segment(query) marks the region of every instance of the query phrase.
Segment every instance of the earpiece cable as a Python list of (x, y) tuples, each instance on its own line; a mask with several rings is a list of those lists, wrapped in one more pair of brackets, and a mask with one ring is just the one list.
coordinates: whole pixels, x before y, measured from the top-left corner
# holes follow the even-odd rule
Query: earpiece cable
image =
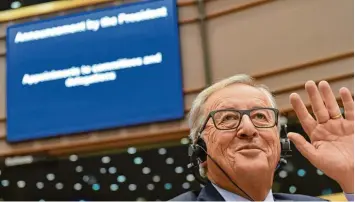
[(230, 177), (219, 165), (207, 152), (204, 148), (199, 145), (195, 145), (197, 146), (203, 150), (206, 154), (217, 166), (224, 174), (230, 181), (230, 182), (240, 190), (247, 196), (249, 200), (254, 201), (248, 194), (235, 183), (234, 182)]

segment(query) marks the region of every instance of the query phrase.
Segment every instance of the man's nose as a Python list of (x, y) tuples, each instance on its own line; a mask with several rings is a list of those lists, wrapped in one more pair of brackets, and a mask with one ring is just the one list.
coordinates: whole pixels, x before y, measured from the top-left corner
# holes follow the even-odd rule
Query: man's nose
[(250, 120), (249, 116), (245, 115), (242, 116), (241, 122), (238, 128), (237, 133), (238, 138), (244, 139), (253, 138), (258, 135), (258, 131), (255, 127), (251, 120)]

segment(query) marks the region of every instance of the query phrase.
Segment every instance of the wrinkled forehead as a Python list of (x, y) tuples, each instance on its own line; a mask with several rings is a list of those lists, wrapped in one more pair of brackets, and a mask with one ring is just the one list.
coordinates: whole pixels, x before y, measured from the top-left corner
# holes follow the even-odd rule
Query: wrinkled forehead
[(250, 85), (242, 84), (232, 84), (211, 94), (205, 103), (204, 109), (210, 111), (220, 109), (232, 108), (237, 109), (248, 109), (260, 107), (272, 107), (271, 101), (267, 95), (262, 90)]

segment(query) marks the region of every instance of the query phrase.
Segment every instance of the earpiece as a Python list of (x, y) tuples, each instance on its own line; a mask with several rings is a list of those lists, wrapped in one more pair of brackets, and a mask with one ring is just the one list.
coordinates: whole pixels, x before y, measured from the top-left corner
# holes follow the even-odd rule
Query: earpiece
[(284, 159), (292, 156), (291, 153), (292, 152), (291, 147), (291, 143), (289, 139), (287, 137), (287, 133), (288, 133), (287, 129), (287, 125), (285, 124), (281, 126), (280, 136), (281, 152), (280, 159), (286, 160)]
[(202, 139), (200, 134), (198, 134), (198, 138), (196, 142), (191, 144), (190, 144), (189, 148), (188, 153), (190, 159), (190, 163), (187, 166), (187, 167), (192, 173), (195, 177), (196, 180), (201, 184), (207, 184), (208, 180), (204, 178), (200, 175), (200, 170), (199, 165), (207, 160), (207, 149), (205, 141)]
[(204, 141), (199, 134), (197, 141), (193, 144), (189, 146), (193, 147), (191, 149), (194, 154), (195, 155), (197, 160), (201, 162), (199, 163), (205, 162), (207, 158), (207, 154), (206, 153), (207, 149), (206, 145)]
[(207, 184), (208, 180), (202, 177), (199, 172), (199, 164), (207, 160), (207, 149), (206, 145), (204, 141), (201, 137), (199, 133), (198, 135), (198, 138), (196, 142), (189, 145), (188, 151), (189, 159), (190, 157), (190, 162), (187, 166), (188, 168), (192, 173), (197, 181), (202, 184)]

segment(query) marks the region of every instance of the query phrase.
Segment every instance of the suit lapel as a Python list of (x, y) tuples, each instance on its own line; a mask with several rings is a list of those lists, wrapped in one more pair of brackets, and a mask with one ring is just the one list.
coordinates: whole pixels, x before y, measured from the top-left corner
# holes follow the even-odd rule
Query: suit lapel
[(225, 200), (214, 187), (211, 183), (212, 182), (208, 182), (204, 188), (200, 191), (200, 193), (197, 198), (197, 201), (225, 201)]

